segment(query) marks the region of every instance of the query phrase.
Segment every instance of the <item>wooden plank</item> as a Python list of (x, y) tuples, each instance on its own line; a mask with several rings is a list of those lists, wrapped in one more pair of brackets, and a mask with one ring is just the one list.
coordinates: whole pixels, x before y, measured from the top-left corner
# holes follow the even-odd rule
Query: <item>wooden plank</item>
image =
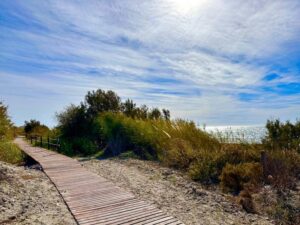
[(131, 193), (127, 192), (116, 186), (111, 182), (83, 168), (79, 162), (66, 156), (38, 147), (32, 147), (22, 139), (18, 138), (15, 141), (23, 151), (39, 163), (49, 178), (54, 184), (61, 195), (78, 224), (83, 225), (95, 225), (99, 224), (112, 225), (118, 224), (127, 225), (133, 224), (138, 225), (147, 224), (152, 225), (156, 224), (183, 225), (183, 223), (159, 210), (153, 206), (135, 198)]

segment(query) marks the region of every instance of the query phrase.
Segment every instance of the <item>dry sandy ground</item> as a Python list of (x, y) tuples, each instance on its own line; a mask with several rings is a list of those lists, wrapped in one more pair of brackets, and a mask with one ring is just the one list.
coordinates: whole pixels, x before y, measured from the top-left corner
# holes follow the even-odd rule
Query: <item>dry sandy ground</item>
[(210, 191), (200, 186), (200, 184), (193, 182), (183, 175), (178, 172), (168, 168), (161, 167), (158, 163), (129, 159), (124, 160), (118, 159), (110, 159), (106, 160), (97, 160), (83, 161), (82, 163), (87, 169), (100, 175), (113, 182), (118, 186), (130, 191), (140, 199), (155, 205), (163, 211), (178, 218), (183, 222), (188, 225), (214, 224), (218, 225), (225, 224), (273, 224), (272, 221), (265, 217), (259, 215), (246, 213), (228, 196), (223, 194), (216, 190)]
[[(187, 225), (232, 224), (272, 224), (272, 221), (265, 217), (254, 214), (248, 214), (243, 211), (239, 205), (235, 204), (231, 197), (223, 194), (216, 190), (208, 190), (197, 183), (193, 182), (179, 172), (160, 166), (158, 163), (129, 159), (124, 160), (118, 159), (99, 160), (93, 160), (81, 162), (87, 169), (100, 175), (113, 182), (117, 185), (134, 194), (140, 199), (155, 205), (163, 211), (170, 215), (175, 216)], [(27, 224), (50, 225), (76, 225), (75, 221), (54, 186), (43, 172), (33, 169), (27, 169), (0, 162), (0, 224), (19, 224), (23, 225)]]
[(12, 225), (16, 224), (21, 225), (74, 225), (76, 224), (73, 218), (53, 184), (49, 180), (47, 176), (41, 171), (33, 169), (26, 169), (23, 167), (17, 167), (0, 161), (0, 224), (7, 224)]

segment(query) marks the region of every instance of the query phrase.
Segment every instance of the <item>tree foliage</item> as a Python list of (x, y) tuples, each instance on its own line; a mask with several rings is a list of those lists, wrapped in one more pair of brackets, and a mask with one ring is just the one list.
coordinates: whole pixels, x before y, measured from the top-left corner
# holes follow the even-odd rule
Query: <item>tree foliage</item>
[(275, 120), (268, 120), (266, 126), (267, 130), (267, 134), (265, 138), (263, 140), (264, 146), (269, 149), (276, 150), (294, 150), (300, 152), (300, 121), (295, 122), (294, 124), (289, 121), (283, 123), (279, 120)]
[(138, 111), (136, 105), (131, 99), (127, 99), (123, 104), (122, 102), (122, 110), (125, 115), (130, 117), (134, 118), (138, 116), (137, 111)]
[(12, 131), (11, 133), (12, 127), (12, 123), (8, 115), (8, 111), (7, 113), (8, 107), (6, 106), (1, 102), (0, 103), (0, 139), (9, 138), (12, 136)]
[(104, 112), (109, 112), (107, 111), (114, 112), (119, 112), (121, 108), (121, 100), (119, 96), (114, 92), (110, 90), (108, 91), (104, 91), (100, 89), (99, 89), (95, 91), (89, 91), (85, 97), (85, 103), (87, 108), (87, 112), (91, 117), (95, 116), (99, 113)]
[(170, 111), (166, 109), (164, 109), (162, 110), (163, 114), (165, 120), (170, 120)]
[(31, 121), (25, 121), (24, 124), (24, 130), (26, 135), (35, 135), (44, 136), (48, 134), (50, 130), (46, 125), (39, 123), (41, 122), (33, 119), (29, 120)]
[(121, 98), (114, 92), (110, 90), (106, 91), (100, 89), (88, 92), (85, 97), (83, 102), (77, 106), (72, 104), (63, 111), (55, 115), (58, 121), (58, 128), (61, 134), (62, 139), (70, 152), (74, 148), (77, 154), (91, 153), (97, 151), (97, 149), (105, 147), (107, 144), (101, 135), (103, 127), (99, 126), (97, 119), (99, 115), (107, 113), (122, 114), (128, 118), (144, 120), (151, 119), (157, 120), (160, 119), (170, 120), (170, 111), (165, 109), (161, 112), (158, 108), (154, 108), (151, 110), (145, 105), (138, 107), (131, 99), (127, 99), (125, 102), (121, 102)]
[(157, 108), (153, 108), (149, 113), (149, 118), (152, 119), (160, 119), (162, 115), (160, 110)]
[(58, 121), (58, 127), (63, 135), (63, 136), (68, 137), (77, 137), (83, 135), (85, 135), (88, 130), (88, 122), (86, 110), (86, 107), (82, 104), (78, 106), (71, 104), (70, 106), (66, 107), (66, 109), (65, 110), (61, 112), (56, 114), (56, 117)]

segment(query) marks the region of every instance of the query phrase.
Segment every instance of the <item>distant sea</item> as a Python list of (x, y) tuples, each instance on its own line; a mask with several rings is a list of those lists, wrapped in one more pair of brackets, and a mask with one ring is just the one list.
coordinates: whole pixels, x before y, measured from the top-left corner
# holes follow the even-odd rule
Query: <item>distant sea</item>
[(198, 126), (199, 128), (219, 137), (221, 136), (221, 137), (225, 139), (229, 142), (240, 142), (244, 141), (252, 143), (261, 143), (262, 138), (266, 135), (266, 128), (263, 126), (256, 125), (254, 126), (205, 126), (207, 127), (202, 126)]

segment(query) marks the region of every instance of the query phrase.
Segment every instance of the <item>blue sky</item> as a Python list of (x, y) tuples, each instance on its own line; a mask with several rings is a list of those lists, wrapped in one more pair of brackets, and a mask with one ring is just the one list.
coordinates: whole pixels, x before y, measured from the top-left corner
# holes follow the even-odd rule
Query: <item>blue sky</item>
[(217, 125), (243, 125), (264, 124), (268, 118), (294, 119), (300, 116), (300, 0), (294, 0), (177, 0), (158, 0), (148, 1), (130, 0), (108, 1), (24, 0), (0, 0), (0, 99), (9, 105), (11, 117), (18, 126), (28, 119), (35, 118), (51, 126), (55, 125), (55, 113), (71, 103), (79, 103), (87, 91), (99, 88), (115, 90), (123, 99), (131, 98), (139, 104), (169, 108), (174, 118), (178, 117), (195, 120), (198, 124)]

